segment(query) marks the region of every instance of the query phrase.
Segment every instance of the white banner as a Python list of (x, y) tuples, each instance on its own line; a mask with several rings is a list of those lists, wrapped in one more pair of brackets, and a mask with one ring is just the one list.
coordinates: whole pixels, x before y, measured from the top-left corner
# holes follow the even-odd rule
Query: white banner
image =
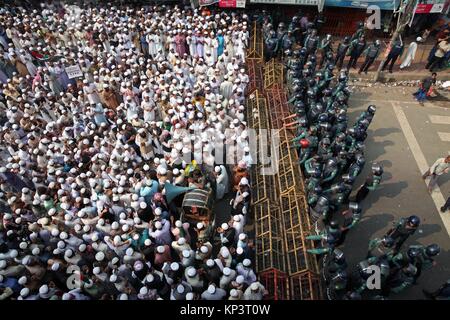
[(319, 2), (319, 0), (250, 0), (251, 3), (255, 3), (274, 4), (281, 4), (300, 5), (312, 5), (317, 6)]
[(73, 65), (75, 66), (70, 66), (65, 68), (65, 70), (69, 78), (70, 79), (71, 79), (83, 76), (83, 74), (79, 66), (80, 65)]

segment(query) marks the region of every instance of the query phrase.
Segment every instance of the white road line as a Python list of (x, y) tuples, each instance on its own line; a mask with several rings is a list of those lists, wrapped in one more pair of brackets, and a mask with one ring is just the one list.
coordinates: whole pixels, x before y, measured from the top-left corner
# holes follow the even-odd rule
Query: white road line
[(437, 132), (441, 140), (444, 141), (449, 142), (450, 140), (450, 133), (448, 132)]
[[(392, 103), (393, 109), (399, 122), (401, 128), (406, 139), (410, 149), (415, 159), (421, 173), (423, 173), (428, 170), (429, 166), (413, 132), (405, 115), (405, 114), (399, 105), (395, 103)], [(444, 197), (438, 185), (436, 185), (433, 190), (431, 194), (432, 199), (435, 205), (439, 215), (446, 229), (449, 236), (450, 236), (450, 214), (447, 213), (443, 214), (440, 212), (440, 208), (444, 205), (445, 201)], [(418, 179), (422, 179), (419, 176)]]
[(450, 116), (445, 116), (433, 115), (429, 115), (430, 121), (435, 124), (450, 124)]
[[(419, 102), (415, 101), (410, 101), (394, 100), (376, 99), (377, 98), (372, 99), (368, 98), (367, 99), (361, 98), (356, 98), (352, 97), (350, 100), (356, 101), (369, 102), (374, 102), (372, 103), (379, 102), (384, 102), (389, 103), (393, 102), (398, 103), (419, 104)], [(436, 106), (432, 106), (437, 108), (439, 108)]]

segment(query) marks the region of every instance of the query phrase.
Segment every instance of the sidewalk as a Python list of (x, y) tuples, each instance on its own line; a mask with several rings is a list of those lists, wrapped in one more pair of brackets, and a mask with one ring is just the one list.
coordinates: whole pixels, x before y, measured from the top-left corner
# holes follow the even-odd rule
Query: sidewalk
[[(413, 63), (412, 66), (402, 70), (401, 71), (399, 67), (400, 63), (396, 63), (393, 69), (393, 73), (389, 73), (388, 69), (381, 73), (380, 81), (384, 82), (407, 81), (422, 80), (422, 79), (431, 75), (431, 72), (425, 68), (425, 63)], [(350, 79), (360, 79), (368, 81), (373, 81), (376, 71), (381, 61), (376, 61), (370, 68), (367, 74), (364, 73), (358, 74), (359, 67), (361, 66), (364, 61), (365, 57), (361, 57), (358, 61), (356, 69), (351, 69), (349, 73), (350, 75)], [(446, 81), (450, 80), (450, 68), (445, 70), (436, 70), (438, 81)], [(346, 66), (346, 62), (344, 60), (344, 66)]]

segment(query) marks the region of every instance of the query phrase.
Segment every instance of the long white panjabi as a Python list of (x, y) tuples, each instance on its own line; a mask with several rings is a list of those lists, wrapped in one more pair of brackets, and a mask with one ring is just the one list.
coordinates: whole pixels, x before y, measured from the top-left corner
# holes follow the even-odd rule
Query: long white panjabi
[(403, 69), (410, 66), (414, 60), (417, 49), (417, 44), (416, 42), (412, 42), (409, 46), (407, 51), (400, 66), (400, 69)]

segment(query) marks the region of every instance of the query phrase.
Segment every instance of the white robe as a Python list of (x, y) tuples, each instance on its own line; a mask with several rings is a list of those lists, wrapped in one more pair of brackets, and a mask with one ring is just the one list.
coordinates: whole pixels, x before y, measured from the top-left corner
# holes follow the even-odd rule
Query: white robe
[(221, 172), (216, 178), (216, 199), (219, 200), (223, 198), (225, 194), (227, 194), (229, 190), (229, 179), (228, 174), (225, 167), (221, 165), (220, 164)]
[(402, 69), (410, 66), (413, 61), (414, 60), (417, 48), (417, 44), (416, 42), (412, 42), (409, 46), (405, 56), (400, 66), (400, 69)]

